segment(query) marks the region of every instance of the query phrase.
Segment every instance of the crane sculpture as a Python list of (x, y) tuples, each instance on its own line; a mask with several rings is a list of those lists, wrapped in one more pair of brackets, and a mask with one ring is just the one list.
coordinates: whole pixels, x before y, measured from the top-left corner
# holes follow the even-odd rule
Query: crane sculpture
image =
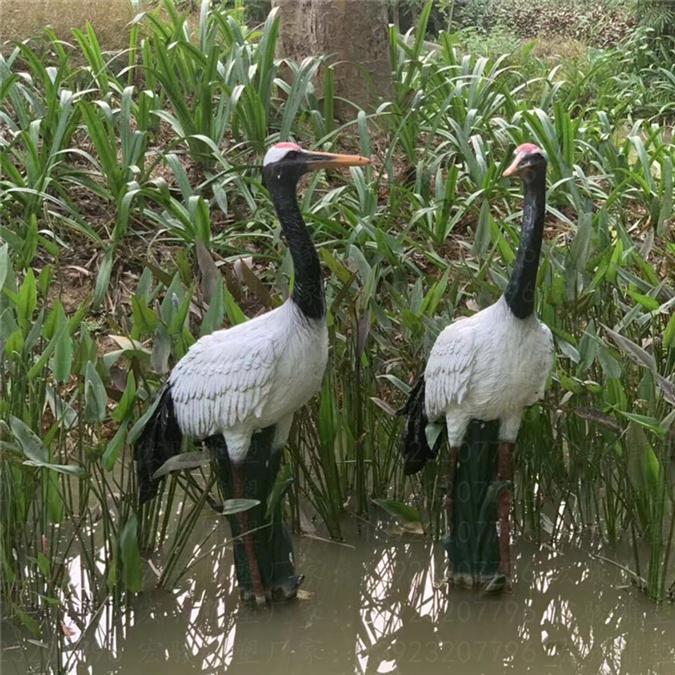
[[(277, 308), (241, 324), (201, 337), (173, 368), (157, 404), (134, 448), (141, 504), (156, 496), (158, 480), (153, 476), (166, 460), (181, 451), (181, 439), (204, 440), (213, 453), (217, 474), (224, 492), (236, 499), (253, 496), (261, 501), (254, 529), (259, 530), (280, 461), (280, 451), (286, 443), (295, 412), (319, 390), (328, 359), (328, 339), (322, 278), (319, 258), (301, 214), (296, 195), (298, 180), (307, 172), (324, 169), (367, 165), (369, 160), (360, 156), (306, 151), (294, 143), (284, 142), (272, 146), (264, 156), (263, 179), (268, 188), (293, 260), (294, 282), (291, 297)], [(241, 596), (263, 606), (270, 598), (294, 598), (302, 578), (294, 576), (290, 537), (272, 526), (273, 535), (266, 538), (258, 532), (252, 533), (248, 510), (230, 519), (234, 537), (241, 537), (243, 548), (234, 546)], [(259, 557), (265, 558), (264, 565), (259, 564)]]
[[(487, 569), (483, 561), (473, 568), (473, 584), (484, 584), (491, 590), (504, 587), (510, 581), (510, 516), (513, 474), (513, 450), (525, 408), (539, 400), (543, 395), (553, 362), (553, 341), (551, 332), (535, 315), (535, 292), (546, 206), (546, 158), (538, 146), (527, 143), (516, 148), (514, 160), (502, 175), (520, 177), (524, 185), (523, 219), (521, 239), (513, 270), (504, 293), (497, 302), (470, 317), (453, 322), (440, 333), (430, 353), (423, 376), (417, 381), (402, 412), (407, 418), (404, 443), (405, 474), (414, 474), (436, 455), (440, 437), (433, 426), (445, 423), (450, 451), (450, 461), (446, 505), (450, 541), (449, 552), (452, 560), (464, 544), (459, 538), (482, 538), (484, 542), (496, 537), (493, 519), (490, 533), (485, 530), (479, 536), (472, 525), (456, 531), (457, 526), (477, 516), (479, 509), (473, 508), (473, 516), (463, 513), (460, 518), (454, 509), (456, 484), (478, 480), (481, 471), (471, 467), (483, 446), (490, 441), (491, 431), (496, 431), (497, 450), (496, 475), (500, 485), (498, 493), (499, 541), (498, 574), (480, 574)], [(488, 489), (480, 489), (480, 500), (490, 498)], [(494, 463), (487, 467), (487, 475), (494, 474)]]

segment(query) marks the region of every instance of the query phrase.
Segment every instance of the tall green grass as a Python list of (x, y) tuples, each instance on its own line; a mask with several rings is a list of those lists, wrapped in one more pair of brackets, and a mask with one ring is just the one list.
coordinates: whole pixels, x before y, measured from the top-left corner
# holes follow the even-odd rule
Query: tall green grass
[[(319, 100), (312, 85), (320, 60), (281, 64), (273, 57), (280, 22), (274, 13), (256, 29), (243, 24), (242, 8), (203, 10), (194, 26), (168, 1), (162, 12), (137, 16), (127, 51), (106, 54), (91, 29), (75, 33), (70, 45), (47, 33), (42, 40), (4, 49), (0, 61), (0, 236), (0, 349), (0, 478), (2, 592), (6, 609), (37, 639), (47, 639), (67, 603), (68, 561), (78, 555), (92, 613), (110, 596), (118, 607), (157, 578), (144, 560), (156, 549), (160, 584), (171, 585), (196, 561), (187, 538), (204, 506), (218, 502), (209, 466), (189, 454), (153, 506), (137, 511), (129, 445), (168, 370), (199, 336), (278, 304), (288, 293), (291, 262), (257, 168), (266, 145), (287, 136), (326, 148), (345, 145), (373, 157), (375, 166), (344, 177), (315, 175), (303, 190), (302, 206), (326, 267), (331, 359), (322, 393), (298, 415), (287, 453), (291, 513), (305, 524), (316, 513), (330, 535), (340, 539), (345, 513), (367, 517), (383, 508), (435, 535), (442, 530), (439, 466), (428, 466), (420, 477), (405, 480), (398, 459), (401, 423), (394, 415), (436, 334), (449, 320), (495, 301), (504, 288), (519, 239), (519, 190), (500, 178), (515, 144), (531, 139), (549, 154), (549, 203), (538, 310), (555, 335), (557, 357), (548, 398), (528, 412), (518, 446), (517, 512), (522, 526), (553, 539), (560, 530), (593, 527), (609, 542), (628, 537), (635, 544), (634, 577), (652, 598), (663, 599), (673, 579), (668, 567), (673, 537), (672, 456), (675, 354), (673, 208), (672, 63), (644, 60), (631, 75), (623, 67), (654, 44), (634, 42), (552, 70), (529, 53), (480, 56), (465, 52), (457, 36), (441, 33), (435, 46), (424, 41), (429, 5), (414, 35), (390, 34), (396, 96), (368, 118), (363, 112), (341, 127), (332, 119), (333, 95), (330, 75)], [(67, 636), (59, 636), (52, 648), (67, 649)]]

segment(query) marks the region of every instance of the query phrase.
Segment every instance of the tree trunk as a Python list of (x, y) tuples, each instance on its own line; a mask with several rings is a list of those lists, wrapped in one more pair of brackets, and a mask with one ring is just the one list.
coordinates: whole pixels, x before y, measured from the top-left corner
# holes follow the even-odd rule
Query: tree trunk
[[(392, 79), (388, 37), (388, 11), (387, 0), (273, 0), (273, 6), (279, 6), (281, 25), (279, 40), (277, 45), (278, 55), (299, 61), (308, 56), (330, 55), (330, 60), (333, 65), (335, 94), (368, 111), (372, 111), (380, 99), (390, 99), (392, 92)], [(353, 118), (354, 107), (336, 101), (336, 113), (342, 119)], [(319, 94), (322, 86), (320, 75), (319, 82)]]

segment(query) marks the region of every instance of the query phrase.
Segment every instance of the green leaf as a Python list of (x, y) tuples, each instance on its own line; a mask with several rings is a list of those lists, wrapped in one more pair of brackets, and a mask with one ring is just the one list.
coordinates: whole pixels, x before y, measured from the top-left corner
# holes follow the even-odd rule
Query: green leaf
[(61, 303), (59, 303), (57, 311), (55, 343), (53, 361), (53, 370), (56, 380), (61, 383), (65, 383), (70, 377), (73, 358), (73, 342), (70, 335), (69, 326)]
[(132, 411), (136, 396), (136, 385), (133, 371), (129, 371), (127, 378), (126, 386), (122, 396), (111, 416), (116, 422), (122, 422)]
[[(39, 624), (33, 618), (17, 605), (12, 604), (12, 612), (17, 617), (19, 624), (28, 630), (33, 636), (38, 637), (41, 633)], [(48, 645), (42, 645), (46, 648)], [(36, 642), (30, 641), (34, 644)]]
[(120, 539), (120, 560), (122, 568), (122, 576), (126, 590), (133, 592), (141, 592), (143, 585), (143, 574), (142, 563), (138, 543), (138, 525), (135, 513), (131, 513), (121, 532)]
[(419, 513), (415, 508), (398, 501), (389, 499), (372, 499), (372, 502), (379, 506), (389, 514), (403, 524), (416, 524), (421, 522), (421, 518)]
[(87, 420), (95, 422), (100, 422), (105, 418), (107, 410), (107, 393), (104, 385), (96, 369), (95, 365), (92, 361), (88, 361), (85, 368), (85, 409)]
[(659, 487), (661, 480), (661, 465), (652, 447), (649, 447), (643, 455), (643, 470), (645, 479), (645, 483), (649, 486), (650, 493), (655, 499), (659, 493)]
[(430, 448), (434, 449), (436, 446), (442, 433), (445, 431), (445, 423), (429, 423), (425, 428), (425, 435)]
[(96, 279), (94, 294), (92, 302), (94, 308), (98, 308), (103, 300), (108, 290), (113, 264), (114, 247), (112, 245), (107, 248)]
[(660, 307), (659, 302), (654, 298), (644, 294), (638, 292), (629, 288), (627, 291), (628, 295), (641, 305), (643, 307), (649, 311), (657, 311)]
[(635, 362), (649, 369), (653, 372), (656, 372), (656, 363), (654, 357), (641, 347), (629, 339), (617, 332), (605, 326), (605, 330), (616, 344), (618, 348), (629, 356)]
[(675, 312), (670, 318), (667, 325), (666, 329), (664, 332), (664, 346), (668, 349), (675, 349)]
[(241, 309), (228, 289), (224, 288), (224, 298), (225, 310), (228, 318), (232, 325), (237, 325), (246, 321), (247, 317)]
[(485, 198), (481, 204), (474, 240), (473, 251), (477, 256), (483, 256), (487, 251), (489, 247), (491, 239), (489, 201)]
[(232, 515), (238, 513), (244, 512), (258, 506), (261, 502), (256, 499), (228, 499), (224, 501), (222, 513), (224, 515)]
[(114, 436), (108, 443), (101, 459), (104, 468), (108, 471), (112, 471), (121, 450), (124, 446), (128, 424), (126, 420), (118, 429)]
[(70, 464), (65, 465), (31, 460), (27, 460), (23, 462), (24, 465), (47, 469), (54, 472), (66, 475), (78, 477), (85, 475), (85, 472), (83, 468), (79, 466)]
[(142, 298), (135, 295), (131, 297), (132, 309), (133, 325), (138, 335), (142, 335), (152, 333), (156, 328), (159, 320), (156, 314), (146, 303)]
[(617, 410), (618, 414), (642, 427), (646, 428), (660, 436), (664, 436), (665, 431), (661, 426), (659, 420), (653, 417), (636, 413), (631, 413), (621, 410)]
[(37, 556), (37, 564), (40, 571), (45, 578), (49, 578), (50, 574), (50, 561), (48, 557), (42, 553), (43, 552), (38, 551)]
[(119, 580), (119, 570), (118, 557), (115, 552), (108, 564), (108, 569), (106, 577), (106, 584), (110, 590), (111, 589), (114, 588), (117, 584)]
[(200, 336), (207, 335), (223, 327), (223, 323), (225, 314), (224, 289), (224, 284), (219, 278), (215, 284), (214, 291), (210, 300), (208, 309), (204, 315), (200, 329)]
[(8, 244), (5, 244), (0, 247), (0, 289), (2, 289), (4, 285), (9, 271), (11, 266), (8, 250)]
[(146, 410), (142, 416), (135, 422), (129, 433), (128, 443), (133, 446), (138, 439), (148, 421), (152, 416), (159, 405), (163, 391), (163, 389), (155, 398), (151, 405)]
[(289, 487), (293, 482), (292, 468), (290, 464), (284, 463), (273, 485), (267, 500), (265, 515), (266, 518), (272, 518), (274, 513), (280, 505), (281, 500)]
[(628, 401), (624, 387), (621, 380), (616, 378), (607, 378), (602, 389), (602, 393), (604, 400), (619, 411), (624, 410), (628, 405)]
[(407, 396), (410, 394), (411, 389), (410, 385), (409, 385), (394, 375), (389, 373), (378, 375), (378, 379), (383, 379), (389, 382), (400, 391)]
[(210, 464), (211, 458), (209, 454), (203, 451), (192, 451), (178, 454), (171, 457), (162, 464), (153, 474), (153, 479), (161, 478), (169, 473), (186, 470), (192, 470)]
[(41, 468), (47, 468), (51, 470), (46, 476), (45, 489), (45, 499), (50, 522), (54, 523), (58, 523), (62, 522), (65, 513), (66, 507), (60, 488), (60, 482), (56, 473), (61, 473), (74, 476), (83, 475), (83, 472), (76, 473), (71, 473), (70, 469), (77, 469), (80, 467), (70, 467), (63, 465), (45, 465)]
[(597, 355), (604, 373), (606, 377), (616, 379), (620, 378), (622, 375), (622, 369), (619, 363), (611, 354), (604, 344), (599, 344)]
[(22, 329), (23, 335), (27, 334), (32, 324), (32, 317), (37, 305), (37, 290), (36, 281), (32, 269), (29, 269), (19, 290), (16, 301), (16, 307), (18, 322)]
[(631, 422), (627, 431), (625, 445), (628, 456), (628, 466), (631, 481), (636, 489), (641, 492), (641, 497), (646, 500), (657, 498), (659, 493), (658, 489), (661, 478), (661, 466), (645, 433), (638, 423)]
[(21, 420), (14, 416), (10, 416), (10, 428), (22, 451), (27, 458), (38, 464), (45, 464), (49, 462), (49, 451), (42, 443), (41, 439)]
[(575, 291), (579, 292), (583, 289), (581, 284), (591, 250), (593, 230), (593, 220), (591, 212), (584, 212), (579, 214), (579, 216), (576, 235), (569, 249), (569, 262), (566, 266), (566, 270), (568, 286), (570, 297), (573, 297)]
[(16, 417), (10, 415), (10, 427), (15, 438), (21, 450), (27, 459), (23, 463), (24, 465), (48, 469), (55, 472), (73, 476), (80, 476), (85, 474), (83, 468), (75, 465), (69, 465), (55, 464), (50, 462), (49, 451), (43, 444), (41, 440), (23, 421)]

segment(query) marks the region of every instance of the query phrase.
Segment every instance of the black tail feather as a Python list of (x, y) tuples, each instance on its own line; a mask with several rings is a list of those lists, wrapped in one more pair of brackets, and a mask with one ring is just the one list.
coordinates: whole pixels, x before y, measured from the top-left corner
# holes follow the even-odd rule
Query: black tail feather
[(135, 444), (134, 455), (140, 503), (142, 504), (153, 498), (157, 494), (158, 479), (154, 479), (153, 475), (168, 459), (181, 451), (182, 433), (176, 419), (170, 386), (166, 385), (160, 394), (158, 403)]
[(411, 391), (404, 407), (399, 410), (397, 414), (406, 416), (405, 436), (402, 449), (404, 457), (404, 475), (410, 475), (418, 472), (423, 468), (426, 462), (435, 458), (438, 442), (433, 449), (429, 445), (426, 435), (426, 428), (428, 424), (428, 420), (425, 410), (425, 377), (421, 375)]

